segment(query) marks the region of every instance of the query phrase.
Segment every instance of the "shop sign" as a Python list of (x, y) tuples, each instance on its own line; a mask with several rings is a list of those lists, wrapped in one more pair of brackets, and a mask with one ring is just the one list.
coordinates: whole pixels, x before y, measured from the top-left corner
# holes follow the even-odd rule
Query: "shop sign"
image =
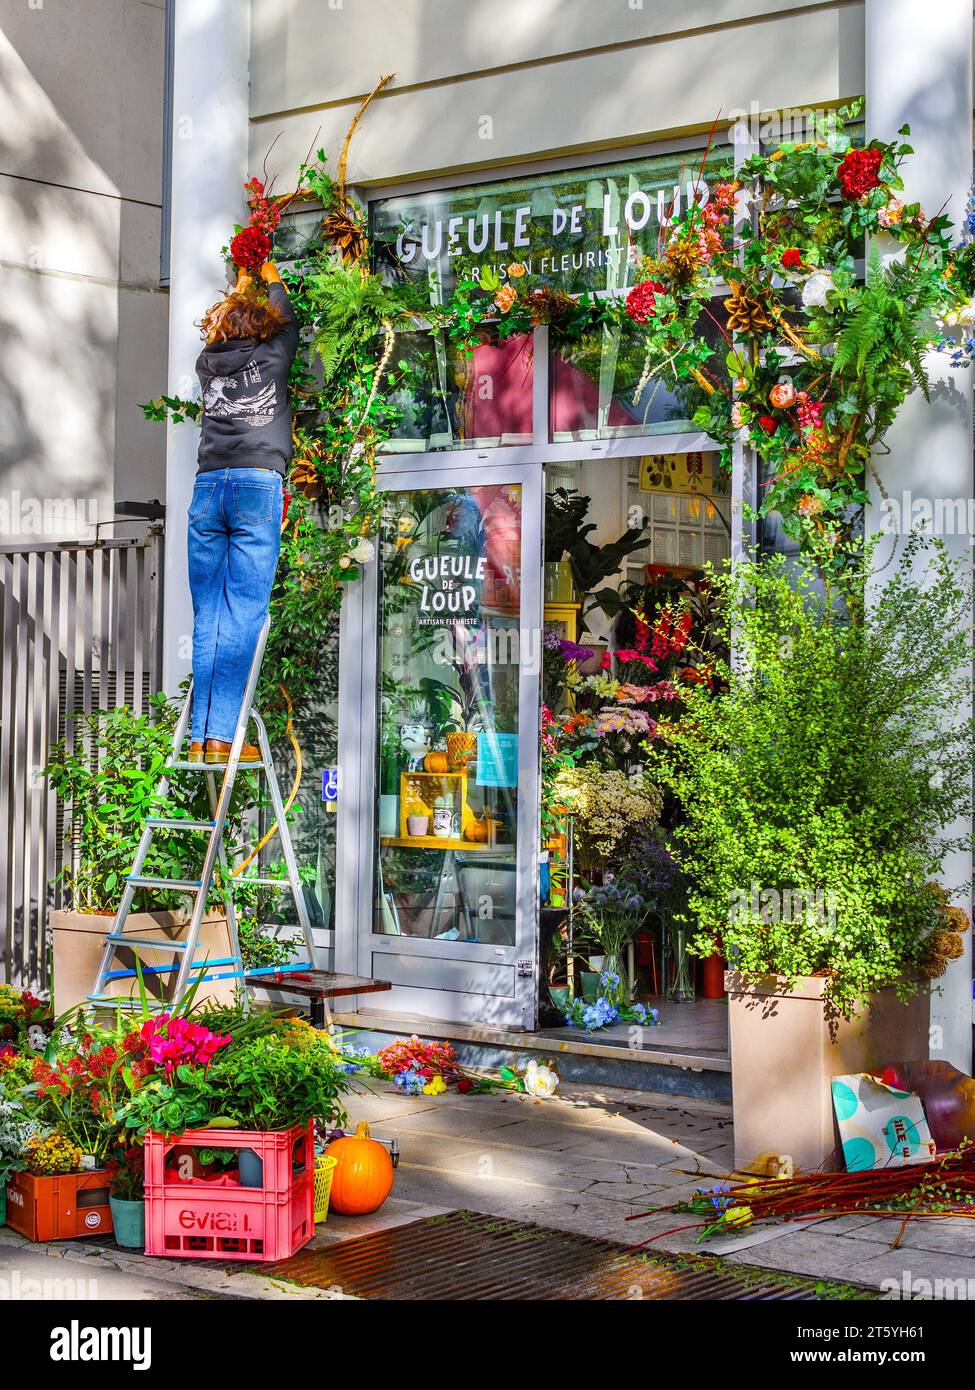
[(475, 624), (478, 620), (478, 599), (486, 568), (485, 558), (471, 555), (441, 554), (418, 557), (409, 562), (409, 575), (414, 584), (418, 586), (419, 623), (426, 626), (458, 623)]
[(704, 206), (714, 183), (731, 172), (731, 155), (712, 147), (705, 176), (701, 173), (702, 151), (644, 157), (605, 165), (376, 200), (370, 206), (370, 232), (376, 263), (393, 267), (406, 280), (429, 284), (433, 300), (443, 300), (461, 277), (492, 267), (504, 279), (508, 265), (517, 260), (538, 283), (553, 285), (568, 293), (619, 288), (632, 281), (633, 269), (642, 256), (655, 252), (661, 230), (694, 201)]

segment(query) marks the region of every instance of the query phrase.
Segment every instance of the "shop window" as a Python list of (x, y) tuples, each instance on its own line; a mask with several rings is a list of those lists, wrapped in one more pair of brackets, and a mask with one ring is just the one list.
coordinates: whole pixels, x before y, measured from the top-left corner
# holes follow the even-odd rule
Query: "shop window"
[[(551, 442), (558, 443), (606, 438), (693, 432), (692, 412), (704, 398), (707, 386), (689, 378), (674, 389), (648, 373), (644, 334), (637, 326), (626, 323), (596, 330), (578, 339), (568, 339), (553, 329), (550, 341), (549, 427)], [(724, 300), (717, 296), (698, 322), (698, 333), (714, 348), (714, 355), (705, 365), (705, 380), (718, 390), (727, 388), (726, 351), (724, 334)]]
[(377, 933), (513, 946), (515, 935), (520, 629), (521, 486), (505, 485), (399, 491), (387, 495), (382, 528), (379, 640), (380, 673)]
[[(733, 158), (727, 146), (712, 146), (705, 161), (702, 150), (662, 154), (598, 166), (376, 200), (369, 205), (370, 239), (374, 264), (391, 281), (412, 285), (431, 306), (446, 306), (457, 287), (491, 269), (504, 281), (513, 262), (522, 265), (534, 284), (566, 294), (623, 295), (634, 282), (643, 256), (655, 254), (662, 229), (690, 199), (706, 200), (710, 184), (731, 175)], [(517, 335), (499, 342), (488, 325), (472, 356), (458, 355), (438, 332), (403, 335), (395, 402), (402, 415), (385, 450), (399, 452), (519, 445), (532, 442), (532, 338)], [(555, 343), (551, 350), (551, 427), (553, 440), (597, 438), (609, 433), (651, 433), (686, 428), (687, 402), (651, 388), (637, 390), (644, 365), (638, 334), (623, 327), (577, 343)]]
[(532, 441), (533, 345), (532, 335), (516, 335), (497, 343), (486, 330), (485, 341), (467, 356), (448, 345), (440, 334), (404, 333), (398, 336), (389, 400), (397, 416), (391, 439), (384, 444), (383, 452), (429, 452), (526, 444)]

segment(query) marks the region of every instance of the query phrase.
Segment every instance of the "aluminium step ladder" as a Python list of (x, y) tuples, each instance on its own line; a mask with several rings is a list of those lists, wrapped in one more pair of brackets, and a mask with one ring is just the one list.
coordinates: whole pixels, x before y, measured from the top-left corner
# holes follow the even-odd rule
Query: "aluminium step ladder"
[[(316, 955), (309, 915), (264, 722), (253, 704), (270, 625), (269, 616), (263, 624), (246, 685), (227, 764), (190, 763), (181, 756), (189, 726), (192, 703), (192, 684), (178, 719), (171, 750), (155, 795), (164, 799), (174, 773), (201, 775), (206, 778), (212, 819), (202, 820), (151, 817), (146, 820), (111, 931), (106, 936), (95, 986), (85, 1002), (90, 1015), (100, 1008), (140, 1007), (140, 1000), (105, 993), (110, 982), (138, 977), (139, 969), (113, 967), (119, 950), (178, 952), (180, 964), (140, 966), (143, 976), (177, 974), (176, 983), (165, 1006), (175, 1006), (193, 984), (315, 968)], [(240, 769), (264, 774), (288, 875), (280, 879), (255, 876), (233, 877), (224, 840), (224, 829), (237, 774)], [(233, 883), (291, 891), (309, 959), (285, 965), (244, 969), (233, 897)], [(191, 893), (195, 901), (183, 941), (153, 940), (126, 934), (125, 927), (137, 890)], [(207, 846), (199, 879), (156, 878), (143, 872), (154, 835), (159, 831), (206, 835)], [(200, 930), (206, 913), (207, 901), (219, 868), (218, 884), (228, 923), (232, 954), (218, 959), (197, 959)], [(256, 725), (261, 761), (239, 761), (249, 719)]]

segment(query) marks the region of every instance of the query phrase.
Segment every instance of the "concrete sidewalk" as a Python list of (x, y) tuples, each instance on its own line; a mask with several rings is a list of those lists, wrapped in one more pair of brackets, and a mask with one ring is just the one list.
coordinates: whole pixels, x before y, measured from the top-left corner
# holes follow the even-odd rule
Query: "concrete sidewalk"
[[(668, 1211), (632, 1221), (626, 1217), (672, 1203), (727, 1177), (733, 1163), (731, 1107), (643, 1092), (564, 1086), (556, 1097), (542, 1103), (520, 1094), (407, 1096), (390, 1083), (373, 1082), (349, 1099), (351, 1121), (367, 1120), (377, 1137), (398, 1139), (401, 1156), (393, 1195), (373, 1217), (345, 1218), (332, 1213), (314, 1235), (318, 1247), (460, 1208), (522, 1220), (633, 1245), (650, 1240), (652, 1249), (716, 1253), (733, 1262), (877, 1289), (888, 1279), (925, 1297), (975, 1297), (975, 1221), (945, 1219), (910, 1222), (898, 1251), (889, 1249), (901, 1226), (900, 1218), (845, 1217), (830, 1221), (761, 1227), (700, 1246), (695, 1242), (697, 1219)], [(267, 1277), (259, 1267), (186, 1260), (160, 1260), (83, 1241), (25, 1248), (21, 1237), (0, 1228), (0, 1282), (28, 1260), (34, 1277), (44, 1255), (61, 1259), (63, 1276), (114, 1279), (116, 1269), (133, 1281), (131, 1296), (99, 1291), (98, 1296), (278, 1299), (342, 1297), (337, 1291), (298, 1289)]]
[[(975, 1221), (950, 1218), (910, 1222), (897, 1251), (889, 1248), (902, 1226), (900, 1217), (847, 1216), (831, 1220), (757, 1227), (734, 1237), (697, 1244), (696, 1218), (670, 1211), (631, 1221), (628, 1216), (673, 1203), (727, 1177), (734, 1163), (731, 1106), (633, 1091), (562, 1087), (554, 1099), (539, 1103), (524, 1095), (404, 1097), (391, 1085), (371, 1083), (371, 1093), (354, 1099), (349, 1110), (355, 1119), (367, 1119), (378, 1136), (398, 1138), (402, 1155), (396, 1181), (396, 1219), (462, 1207), (633, 1244), (649, 1240), (652, 1248), (681, 1252), (706, 1251), (745, 1264), (880, 1289), (886, 1280), (929, 1281), (935, 1296), (958, 1296), (962, 1279), (969, 1297), (975, 1298)], [(332, 1216), (315, 1240), (339, 1239), (362, 1225)]]

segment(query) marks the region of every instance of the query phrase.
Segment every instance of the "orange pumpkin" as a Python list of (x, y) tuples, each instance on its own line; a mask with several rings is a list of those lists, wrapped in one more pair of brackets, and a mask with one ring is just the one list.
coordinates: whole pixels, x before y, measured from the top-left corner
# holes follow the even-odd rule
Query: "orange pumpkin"
[(342, 1215), (355, 1215), (373, 1213), (383, 1204), (393, 1187), (394, 1172), (391, 1158), (386, 1148), (371, 1138), (368, 1124), (363, 1121), (357, 1125), (355, 1135), (339, 1138), (328, 1145), (326, 1152), (337, 1161), (333, 1174), (329, 1200), (330, 1209)]
[(446, 750), (432, 750), (424, 757), (424, 769), (428, 772), (441, 774), (448, 772), (448, 756)]

